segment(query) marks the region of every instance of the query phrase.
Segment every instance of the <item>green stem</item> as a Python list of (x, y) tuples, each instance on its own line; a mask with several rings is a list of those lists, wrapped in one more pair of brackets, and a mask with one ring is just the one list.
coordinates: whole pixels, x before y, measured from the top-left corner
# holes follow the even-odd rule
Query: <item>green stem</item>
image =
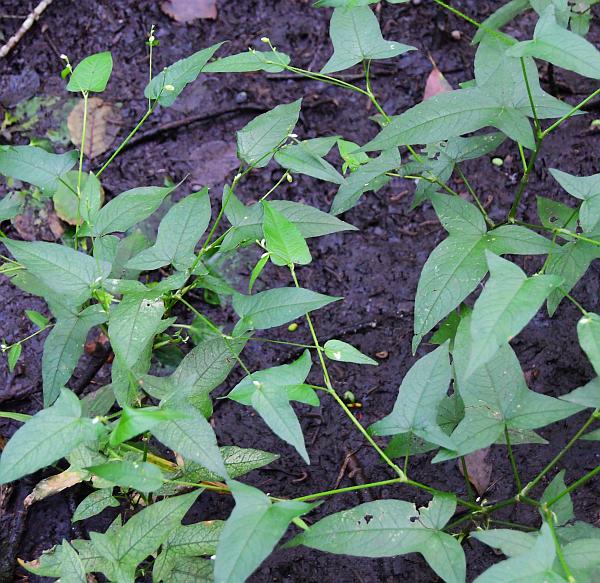
[(541, 128), (531, 88), (526, 68), (525, 59), (521, 56), (520, 60), (522, 72), (525, 83), (529, 101), (533, 116), (534, 120), (534, 125), (536, 132), (536, 136), (541, 136)]
[(260, 202), (264, 201), (266, 199), (285, 181), (290, 175), (288, 171), (286, 171), (278, 181), (260, 198)]
[(466, 187), (471, 195), (489, 227), (491, 228), (495, 228), (495, 224), (489, 216), (477, 194), (472, 187), (470, 183), (460, 167), (456, 164), (456, 169), (464, 183)]
[(558, 127), (565, 121), (574, 115), (578, 111), (583, 107), (596, 96), (600, 95), (600, 87), (578, 104), (572, 108), (572, 110), (566, 114), (561, 118), (553, 124), (543, 131), (542, 136), (544, 138)]
[(554, 543), (558, 560), (567, 578), (568, 583), (577, 583), (564, 556), (564, 554), (557, 535), (554, 523), (554, 517), (552, 513), (548, 508), (544, 508), (544, 513), (546, 518), (546, 522), (549, 526)]
[(522, 491), (522, 484), (518, 470), (515, 460), (509, 433), (508, 428), (505, 424), (504, 430), (505, 434), (506, 445), (507, 444), (508, 455), (513, 473), (514, 478), (518, 493)]
[(521, 200), (529, 181), (530, 176), (536, 162), (539, 153), (543, 138), (540, 134), (536, 138), (535, 150), (532, 153), (528, 162), (527, 167), (520, 181), (519, 187), (516, 195), (508, 215), (508, 221), (512, 223), (515, 219), (516, 214)]
[(342, 493), (344, 493), (371, 488), (403, 483), (404, 479), (400, 477), (393, 479), (383, 481), (341, 488), (319, 492), (297, 498), (294, 500), (303, 502), (310, 501)]
[(595, 476), (600, 472), (600, 466), (598, 466), (593, 470), (592, 470), (575, 482), (568, 487), (559, 494), (546, 503), (546, 507), (550, 507), (556, 503), (565, 496), (569, 494), (584, 484)]
[(553, 469), (556, 464), (573, 446), (595, 420), (599, 410), (597, 408), (582, 426), (563, 448), (561, 450), (545, 467), (538, 475), (521, 490), (521, 495), (524, 496), (530, 491), (542, 480), (545, 475)]
[(326, 75), (288, 65), (284, 68), (289, 71), (308, 78), (351, 90), (362, 94), (368, 96), (368, 92), (361, 88), (337, 78)]
[(125, 147), (129, 142), (132, 138), (139, 130), (155, 109), (158, 103), (158, 100), (155, 100), (153, 104), (151, 105), (135, 127), (121, 143), (118, 147), (100, 169), (96, 174), (96, 177), (99, 177)]
[[(367, 441), (385, 462), (389, 466), (394, 470), (401, 479), (407, 479), (402, 469), (398, 466), (390, 459), (356, 418), (343, 400), (337, 393), (333, 387), (327, 367), (323, 355), (323, 349), (320, 345), (312, 320), (308, 312), (305, 317), (317, 352), (323, 375), (324, 381), (329, 393), (336, 401), (351, 421)], [(292, 264), (290, 270), (295, 286), (300, 289), (300, 285)]]

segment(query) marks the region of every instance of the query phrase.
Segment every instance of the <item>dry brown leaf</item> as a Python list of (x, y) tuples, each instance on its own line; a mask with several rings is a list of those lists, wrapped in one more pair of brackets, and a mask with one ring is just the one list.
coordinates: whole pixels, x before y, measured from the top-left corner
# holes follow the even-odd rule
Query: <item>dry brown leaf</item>
[(423, 98), (424, 101), (436, 95), (447, 92), (453, 91), (452, 87), (438, 68), (434, 60), (430, 56), (430, 60), (433, 66), (433, 69), (429, 75), (427, 80)]
[[(88, 98), (88, 109), (86, 134), (84, 152), (87, 157), (94, 158), (104, 153), (111, 147), (120, 129), (122, 120), (121, 115), (111, 104), (98, 97)], [(75, 106), (68, 116), (67, 124), (71, 140), (75, 146), (80, 147), (81, 143), (84, 108), (84, 100), (82, 99)]]
[(64, 229), (56, 213), (48, 202), (45, 206), (30, 204), (26, 205), (23, 213), (15, 217), (11, 222), (21, 237), (27, 241), (33, 241), (40, 240), (52, 242), (56, 241), (64, 234)]
[(215, 20), (217, 17), (217, 0), (166, 0), (161, 3), (162, 11), (177, 22), (182, 23), (190, 22), (197, 19), (210, 19)]
[[(467, 469), (469, 480), (479, 495), (483, 496), (490, 484), (492, 472), (492, 466), (488, 458), (490, 448), (485, 448), (464, 456)], [(458, 465), (461, 474), (464, 476), (461, 460), (459, 458)]]
[(86, 478), (88, 472), (80, 471), (71, 471), (67, 470), (41, 481), (36, 485), (31, 493), (24, 500), (23, 504), (26, 509), (34, 503), (62, 491), (79, 483)]

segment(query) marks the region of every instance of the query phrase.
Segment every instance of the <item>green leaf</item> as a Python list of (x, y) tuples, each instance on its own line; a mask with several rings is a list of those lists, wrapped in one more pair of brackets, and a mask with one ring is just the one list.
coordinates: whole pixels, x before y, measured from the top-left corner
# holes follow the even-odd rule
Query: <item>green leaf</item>
[(552, 316), (565, 296), (564, 293), (569, 293), (586, 272), (593, 260), (600, 257), (600, 249), (599, 247), (581, 240), (566, 243), (561, 249), (560, 252), (551, 254), (546, 267), (546, 273), (556, 275), (564, 279), (560, 289), (555, 290), (550, 294), (547, 304), (549, 316)]
[(434, 459), (434, 463), (447, 460), (476, 451), (497, 442), (505, 429), (528, 430), (539, 428), (570, 416), (581, 411), (581, 407), (544, 395), (536, 393), (528, 389), (518, 359), (509, 344), (503, 345), (489, 361), (467, 377), (473, 340), (471, 333), (473, 328), (471, 315), (466, 315), (461, 320), (454, 343), (453, 360), (456, 386), (464, 403), (465, 415), (450, 437), (454, 444), (454, 450), (441, 450)]
[(42, 368), (44, 405), (47, 406), (54, 402), (59, 395), (62, 388), (72, 375), (83, 353), (84, 345), (90, 329), (106, 321), (107, 315), (98, 303), (85, 308), (80, 314), (67, 314), (58, 318), (44, 344), (42, 360)]
[(540, 254), (561, 250), (548, 240), (527, 230), (511, 229), (517, 225), (502, 226), (485, 233), (485, 223), (477, 208), (460, 198), (446, 195), (436, 194), (430, 197), (443, 225), (449, 233), (449, 237), (438, 245), (430, 255), (422, 270), (415, 300), (415, 335), (413, 339), (413, 353), (417, 349), (423, 336), (460, 304), (478, 285), (487, 272), (486, 249), (500, 253), (523, 254)]
[(145, 219), (155, 212), (163, 201), (178, 185), (167, 187), (142, 187), (131, 189), (120, 194), (107, 203), (92, 219), (93, 224), (92, 235), (97, 237), (115, 232), (124, 232)]
[[(153, 573), (153, 581), (157, 582), (164, 581), (170, 581), (169, 576), (173, 577), (173, 572), (181, 566), (181, 559), (187, 557), (198, 557), (202, 555), (215, 555), (218, 541), (225, 523), (221, 521), (207, 521), (184, 526), (177, 527), (162, 546), (161, 551), (154, 562)], [(198, 581), (198, 575), (193, 579), (189, 579), (190, 583)], [(209, 569), (212, 577), (212, 562)]]
[(171, 207), (159, 224), (156, 242), (153, 246), (140, 252), (126, 263), (127, 269), (144, 270), (153, 270), (172, 263), (177, 269), (184, 270), (192, 266), (195, 258), (194, 251), (196, 245), (204, 233), (209, 223), (211, 214), (210, 201), (207, 187), (200, 191), (190, 195)]
[(110, 435), (109, 441), (110, 445), (114, 447), (140, 434), (152, 429), (157, 425), (163, 423), (182, 417), (181, 413), (152, 406), (146, 407), (134, 408), (124, 405), (121, 414)]
[(71, 76), (67, 85), (67, 90), (71, 92), (102, 92), (105, 90), (112, 72), (113, 64), (112, 56), (110, 52), (101, 52), (87, 57), (80, 62), (75, 68)]
[(40, 329), (44, 328), (48, 325), (49, 321), (45, 316), (34, 310), (25, 310), (26, 315), (30, 321), (36, 325)]
[(353, 208), (364, 193), (371, 190), (377, 190), (390, 179), (384, 174), (399, 167), (401, 162), (399, 153), (396, 148), (392, 148), (383, 152), (378, 158), (370, 159), (368, 163), (362, 165), (348, 176), (338, 190), (332, 204), (331, 213), (336, 215)]
[(105, 480), (122, 487), (135, 489), (142, 492), (147, 493), (157, 490), (162, 486), (163, 482), (162, 472), (156, 465), (145, 462), (115, 461), (111, 461), (106, 463), (85, 468), (89, 472)]
[(269, 162), (274, 152), (285, 140), (292, 131), (298, 120), (302, 100), (300, 99), (291, 103), (279, 105), (268, 112), (257, 116), (241, 130), (237, 132), (237, 144), (238, 158), (249, 165), (258, 168), (265, 167)]
[(580, 345), (588, 357), (597, 374), (600, 374), (600, 316), (594, 313), (589, 313), (580, 319), (577, 325), (578, 336)]
[(59, 398), (54, 405), (37, 413), (21, 427), (17, 431), (5, 446), (0, 459), (0, 483), (10, 482), (54, 463), (67, 455), (79, 445), (93, 442), (97, 439), (100, 428), (92, 419), (82, 418), (81, 405), (77, 397), (70, 391), (63, 389)]
[(43, 191), (51, 194), (58, 186), (60, 177), (73, 168), (77, 162), (78, 158), (77, 152), (73, 150), (62, 154), (54, 154), (35, 146), (0, 146), (0, 174), (18, 180), (30, 183), (38, 187)]
[(504, 4), (487, 18), (483, 21), (480, 29), (478, 29), (473, 39), (474, 44), (478, 42), (485, 36), (487, 30), (499, 30), (523, 12), (530, 8), (530, 0), (510, 0), (508, 3)]
[(158, 100), (158, 103), (164, 107), (169, 107), (188, 84), (196, 80), (199, 75), (204, 69), (208, 61), (223, 43), (221, 42), (199, 51), (188, 57), (180, 60), (167, 67), (159, 74), (152, 79), (145, 89), (144, 94), (147, 99), (154, 100)]
[(60, 579), (61, 583), (87, 583), (86, 573), (82, 562), (79, 556), (73, 547), (65, 540), (63, 540), (62, 547), (60, 573)]
[(206, 73), (230, 73), (245, 72), (264, 71), (270, 73), (278, 73), (284, 71), (286, 66), (290, 64), (290, 57), (287, 55), (278, 51), (257, 51), (250, 48), (248, 52), (232, 55), (218, 59), (207, 64), (202, 70)]
[(362, 353), (353, 346), (340, 340), (333, 339), (326, 342), (324, 346), (325, 353), (328, 358), (335, 361), (378, 366), (378, 362)]
[(319, 404), (313, 389), (304, 385), (312, 364), (310, 354), (307, 349), (300, 358), (293, 363), (256, 372), (246, 377), (236, 385), (228, 395), (229, 398), (245, 405), (253, 407), (276, 434), (296, 449), (307, 463), (310, 463), (304, 440), (302, 429), (294, 411), (290, 404), (290, 400), (299, 400), (314, 405)]
[(178, 418), (163, 422), (157, 425), (152, 429), (152, 433), (160, 442), (181, 455), (186, 459), (196, 462), (222, 478), (228, 477), (227, 471), (219, 450), (213, 428), (203, 415), (192, 408), (188, 407), (184, 409), (173, 408), (171, 411), (178, 414)]
[(556, 550), (549, 525), (543, 524), (539, 535), (531, 549), (519, 555), (496, 564), (491, 567), (475, 579), (474, 583), (516, 583), (522, 581), (530, 583), (564, 583), (564, 579), (553, 570), (553, 566), (556, 556)]
[(348, 168), (353, 172), (362, 165), (367, 163), (371, 160), (367, 154), (360, 151), (358, 144), (347, 140), (339, 139), (337, 141), (337, 145), (339, 153), (344, 162), (343, 170), (344, 174)]
[(600, 174), (583, 177), (578, 177), (552, 168), (550, 172), (554, 178), (560, 184), (563, 189), (576, 198), (583, 201), (579, 210), (579, 217), (581, 225), (584, 231), (593, 231), (600, 220)]
[(472, 533), (470, 536), (495, 549), (499, 549), (504, 554), (508, 557), (518, 556), (531, 550), (535, 544), (537, 537), (537, 533), (526, 533), (518, 530), (502, 529), (492, 529), (488, 530), (478, 530)]
[(447, 342), (416, 362), (405, 376), (399, 389), (398, 396), (391, 414), (371, 426), (370, 431), (376, 435), (386, 435), (413, 434), (429, 442), (449, 448), (453, 448), (453, 443), (447, 435), (440, 427), (437, 421), (439, 405), (446, 396), (452, 375)]
[[(11, 193), (9, 192), (0, 199), (0, 222), (12, 219), (21, 213), (24, 199), (20, 193)], [(2, 150), (0, 147), (0, 161), (2, 156)]]
[[(348, 230), (356, 230), (355, 227), (329, 214), (310, 206), (290, 201), (271, 201), (270, 205), (297, 226), (303, 237), (308, 238), (316, 237)], [(240, 245), (262, 239), (263, 210), (262, 205), (257, 203), (248, 207), (244, 206), (233, 194), (229, 198), (229, 203), (225, 208), (225, 213), (232, 226), (231, 231), (226, 235), (221, 247), (222, 252), (229, 251)]]
[(313, 509), (315, 505), (292, 501), (272, 503), (271, 499), (260, 491), (250, 486), (233, 481), (227, 482), (234, 497), (236, 505), (225, 525), (218, 542), (215, 563), (215, 583), (243, 583), (272, 551), (279, 540), (285, 533), (291, 521)]
[(485, 242), (480, 235), (450, 235), (447, 239), (441, 242), (430, 255), (423, 268), (419, 281), (415, 298), (413, 351), (414, 353), (423, 336), (454, 309), (476, 288), (487, 272), (487, 266), (485, 258)]
[(281, 213), (273, 208), (268, 202), (264, 201), (262, 203), (264, 213), (263, 220), (263, 230), (265, 237), (267, 250), (271, 253), (271, 259), (274, 264), (280, 266), (288, 266), (296, 264), (303, 265), (309, 264), (312, 258), (305, 240), (298, 228)]
[(251, 273), (249, 281), (248, 289), (248, 293), (251, 294), (254, 285), (256, 281), (261, 274), (268, 262), (270, 257), (268, 253), (264, 253), (256, 264)]
[[(571, 496), (567, 494), (554, 503), (550, 508), (555, 518), (557, 526), (561, 526), (575, 518)], [(566, 490), (565, 478), (565, 470), (561, 470), (553, 479), (546, 488), (540, 500), (542, 505), (547, 503)], [(540, 513), (544, 520), (543, 512), (540, 508)]]
[(588, 408), (600, 408), (600, 379), (597, 376), (585, 385), (576, 389), (569, 393), (560, 397), (563, 400)]
[(276, 288), (248, 296), (240, 294), (235, 294), (233, 300), (233, 308), (241, 319), (236, 326), (235, 331), (257, 329), (257, 330), (277, 327), (325, 306), (342, 298), (324, 295), (304, 288)]
[(368, 7), (356, 7), (349, 8), (335, 8), (330, 24), (330, 36), (335, 52), (322, 69), (321, 73), (331, 73), (349, 68), (365, 60), (387, 59), (415, 49), (415, 47), (392, 41), (387, 41), (383, 39), (377, 18)]
[(72, 522), (88, 519), (99, 514), (108, 507), (119, 507), (119, 502), (112, 494), (112, 488), (105, 488), (103, 489), (97, 490), (88, 495), (76, 508), (72, 518)]
[(465, 583), (466, 564), (463, 550), (457, 540), (441, 530), (452, 515), (456, 506), (455, 498), (451, 497), (435, 497), (428, 507), (417, 510), (413, 503), (390, 499), (366, 503), (350, 509), (325, 517), (292, 540), (289, 546), (296, 546), (300, 544), (326, 552), (364, 557), (391, 557), (416, 552), (420, 553), (439, 577), (447, 583)]
[(579, 210), (566, 205), (562, 203), (542, 196), (537, 196), (537, 211), (542, 225), (550, 229), (561, 228), (567, 229), (573, 231), (577, 228)]
[(142, 294), (130, 294), (124, 296), (120, 303), (112, 309), (109, 322), (108, 333), (115, 356), (128, 368), (133, 367), (139, 360), (156, 333), (165, 310), (164, 302), (160, 299), (148, 299)]
[(555, 275), (535, 275), (530, 278), (515, 264), (486, 251), (486, 257), (490, 272), (490, 278), (474, 306), (471, 327), (472, 349), (466, 375), (471, 374), (482, 365), (489, 361), (501, 346), (508, 342), (521, 331), (536, 314), (551, 291), (559, 286), (563, 281)]
[(245, 345), (245, 340), (230, 340), (219, 336), (208, 338), (200, 343), (187, 354), (172, 375), (163, 381), (163, 390), (157, 393), (149, 389), (148, 382), (144, 383), (144, 390), (156, 398), (163, 399), (165, 405), (174, 403), (179, 404), (182, 399), (187, 399), (207, 417), (212, 414), (212, 404), (209, 396), (211, 391), (221, 384), (227, 377), (237, 362), (236, 358)]
[[(432, 143), (479, 130), (488, 126), (495, 127), (525, 147), (534, 150), (535, 142), (528, 117), (533, 117), (527, 89), (524, 83), (520, 60), (507, 55), (507, 51), (516, 41), (506, 36), (507, 43), (492, 35), (486, 35), (478, 47), (475, 64), (475, 81), (474, 86), (454, 91), (438, 94), (397, 116), (380, 132), (376, 138), (364, 146), (363, 150), (382, 150), (403, 145)], [(543, 92), (539, 82), (537, 68), (532, 58), (525, 58), (525, 65), (538, 118), (560, 117), (569, 111), (571, 107)]]
[(65, 245), (43, 242), (30, 242), (16, 241), (5, 238), (3, 242), (17, 261), (51, 290), (73, 305), (78, 306), (90, 297), (93, 288), (97, 287), (110, 274), (110, 265), (79, 252)]
[(22, 351), (22, 344), (18, 343), (11, 346), (11, 347), (8, 351), (8, 356), (7, 361), (10, 372), (13, 372), (16, 365), (21, 355)]
[(577, 73), (586, 77), (600, 79), (600, 53), (593, 44), (573, 32), (567, 30), (557, 23), (556, 8), (551, 3), (543, 12), (535, 28), (533, 40), (518, 43), (508, 51), (508, 55), (521, 57), (528, 56), (547, 61), (557, 66)]
[(298, 173), (313, 177), (322, 180), (339, 184), (344, 183), (344, 179), (334, 167), (330, 163), (323, 159), (339, 138), (334, 137), (328, 137), (316, 138), (300, 142), (296, 144), (284, 146), (275, 155), (275, 160), (283, 167), (294, 173)]
[(200, 492), (194, 492), (184, 495), (173, 497), (154, 503), (136, 514), (121, 528), (112, 537), (116, 560), (130, 575), (130, 580), (134, 580), (134, 573), (137, 565), (153, 553), (166, 541), (173, 531), (181, 526), (181, 521), (184, 517), (198, 496)]

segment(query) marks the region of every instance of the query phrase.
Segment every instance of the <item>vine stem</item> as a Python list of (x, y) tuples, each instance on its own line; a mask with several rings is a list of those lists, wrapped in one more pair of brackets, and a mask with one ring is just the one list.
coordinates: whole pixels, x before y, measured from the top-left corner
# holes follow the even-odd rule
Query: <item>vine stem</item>
[[(305, 317), (317, 352), (323, 375), (327, 391), (342, 409), (347, 416), (366, 440), (386, 463), (389, 466), (397, 473), (398, 477), (395, 482), (404, 484), (415, 487), (428, 492), (433, 495), (447, 494), (447, 493), (408, 478), (403, 470), (391, 460), (388, 456), (373, 439), (368, 432), (356, 418), (343, 400), (337, 393), (334, 388), (323, 355), (323, 349), (320, 344), (310, 315), (307, 313)], [(482, 510), (481, 506), (457, 497), (457, 502), (465, 507), (478, 511)], [(293, 264), (289, 266), (293, 281), (296, 287), (301, 288), (299, 283)]]
[(138, 123), (128, 135), (121, 143), (109, 158), (99, 170), (96, 174), (96, 177), (99, 177), (119, 154), (125, 147), (146, 121), (154, 111), (158, 103), (158, 98), (148, 109)]
[(530, 177), (538, 157), (543, 138), (540, 134), (536, 136), (535, 148), (532, 153), (528, 162), (527, 167), (520, 181), (518, 190), (508, 215), (508, 222), (514, 223), (517, 210), (526, 188), (529, 182)]
[(577, 583), (564, 556), (564, 554), (557, 535), (554, 523), (554, 516), (551, 510), (544, 506), (543, 511), (552, 536), (558, 560), (567, 578), (568, 583)]
[(493, 229), (495, 228), (495, 224), (489, 216), (476, 192), (475, 192), (467, 178), (457, 163), (456, 169), (460, 177), (463, 181), (467, 189), (471, 195), (489, 227)]
[(600, 466), (598, 466), (589, 472), (546, 503), (546, 507), (550, 507), (556, 503), (565, 496), (569, 494), (585, 483), (591, 479), (599, 473), (600, 473)]
[(463, 475), (465, 482), (467, 494), (470, 501), (473, 502), (475, 501), (475, 496), (472, 487), (466, 461), (465, 456), (460, 456), (460, 461)]
[(590, 416), (588, 419), (576, 433), (562, 449), (545, 467), (538, 475), (521, 490), (519, 497), (526, 496), (543, 478), (548, 472), (552, 470), (555, 465), (572, 447), (594, 421), (597, 417), (599, 411), (597, 408)]
[(401, 477), (398, 478), (365, 484), (361, 484), (354, 486), (347, 487), (324, 491), (296, 498), (293, 500), (302, 502), (309, 501), (342, 493), (345, 493), (359, 490), (396, 484), (403, 483), (404, 479)]
[(522, 491), (522, 484), (516, 463), (509, 434), (508, 428), (505, 424), (504, 430), (507, 447), (508, 455), (513, 473), (514, 478), (518, 493)]

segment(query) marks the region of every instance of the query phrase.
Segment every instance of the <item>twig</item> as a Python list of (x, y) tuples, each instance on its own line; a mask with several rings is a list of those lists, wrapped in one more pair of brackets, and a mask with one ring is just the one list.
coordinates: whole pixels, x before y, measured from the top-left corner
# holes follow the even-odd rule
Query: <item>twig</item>
[(39, 18), (46, 8), (51, 4), (53, 0), (42, 0), (36, 7), (27, 17), (16, 33), (9, 39), (5, 45), (0, 48), (0, 58), (6, 57), (11, 50), (15, 47), (26, 33)]

